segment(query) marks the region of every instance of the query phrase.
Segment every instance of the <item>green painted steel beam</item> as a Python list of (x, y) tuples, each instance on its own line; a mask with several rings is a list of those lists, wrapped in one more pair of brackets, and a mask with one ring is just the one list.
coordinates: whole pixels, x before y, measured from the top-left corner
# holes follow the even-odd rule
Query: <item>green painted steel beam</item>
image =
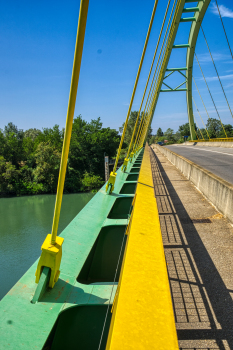
[(180, 74), (186, 79), (186, 75), (180, 71), (177, 72)]
[[(187, 76), (187, 84), (186, 82), (187, 92), (186, 96), (187, 100), (188, 118), (189, 120), (190, 132), (192, 140), (196, 140), (196, 137), (193, 112), (192, 95), (192, 79), (193, 65), (194, 55), (197, 39), (201, 24), (207, 9), (210, 3), (210, 0), (205, 0), (204, 2), (200, 2), (199, 5), (199, 9), (200, 11), (195, 13), (195, 15), (196, 21), (192, 23), (190, 30), (188, 44), (189, 42), (189, 47), (187, 50), (186, 62), (186, 66), (188, 69), (186, 74)], [(186, 0), (186, 2), (191, 2), (190, 0)]]
[(165, 76), (163, 80), (164, 80), (174, 73), (176, 71), (171, 71), (170, 73)]
[(167, 89), (173, 90), (170, 86), (163, 82), (163, 84), (167, 87), (169, 88)]
[(178, 71), (187, 70), (187, 67), (184, 67), (180, 68), (167, 68), (166, 71)]
[(172, 48), (175, 49), (184, 48), (188, 48), (189, 46), (189, 44), (176, 44), (178, 45), (173, 45)]
[(161, 89), (160, 92), (172, 92), (183, 91), (187, 91), (187, 88), (183, 88), (181, 89)]
[(175, 91), (179, 89), (182, 85), (186, 84), (186, 79), (184, 82), (180, 84), (174, 89)]
[(197, 12), (201, 11), (199, 9), (199, 7), (193, 7), (189, 8), (185, 8), (183, 9), (183, 13)]
[[(100, 189), (92, 199), (65, 229), (62, 233), (64, 240), (59, 279), (53, 289), (47, 288), (49, 273), (49, 269), (43, 269), (43, 275), (38, 285), (35, 282), (35, 272), (38, 261), (34, 263), (0, 302), (0, 326), (1, 332), (0, 349), (32, 350), (77, 348), (76, 340), (84, 333), (89, 335), (84, 338), (91, 338), (91, 346), (87, 348), (86, 341), (77, 346), (83, 349), (98, 348), (102, 327), (109, 302), (110, 310), (116, 292), (120, 269), (114, 282), (120, 251), (125, 234), (126, 227), (129, 221), (128, 216), (131, 210), (132, 202), (134, 197), (133, 190), (140, 168), (134, 166), (141, 158), (143, 149), (129, 165), (128, 172), (124, 173), (119, 168), (113, 196), (106, 196), (105, 185)], [(96, 308), (103, 310), (101, 318), (94, 320)], [(124, 193), (128, 188), (131, 194), (122, 194)], [(106, 326), (106, 334), (109, 326), (109, 322)], [(104, 342), (100, 350), (105, 349)], [(94, 329), (99, 328), (98, 335)], [(34, 294), (34, 299), (32, 304), (32, 298)]]
[(196, 18), (194, 17), (189, 17), (185, 18), (181, 18), (180, 21), (181, 22), (191, 22), (196, 21)]

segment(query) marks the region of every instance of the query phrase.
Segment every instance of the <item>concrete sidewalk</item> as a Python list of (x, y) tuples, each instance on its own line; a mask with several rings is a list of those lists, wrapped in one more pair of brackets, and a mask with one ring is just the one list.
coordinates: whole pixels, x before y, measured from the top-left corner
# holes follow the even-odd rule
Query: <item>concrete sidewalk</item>
[(233, 228), (229, 221), (223, 217), (181, 173), (156, 149), (151, 151), (152, 170), (159, 213), (170, 282), (180, 349), (184, 350), (215, 349), (233, 349), (233, 278)]

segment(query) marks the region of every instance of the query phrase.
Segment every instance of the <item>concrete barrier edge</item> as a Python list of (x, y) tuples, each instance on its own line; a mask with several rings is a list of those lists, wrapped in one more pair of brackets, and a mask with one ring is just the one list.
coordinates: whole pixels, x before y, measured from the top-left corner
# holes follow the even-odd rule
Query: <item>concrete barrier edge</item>
[(165, 147), (162, 147), (158, 145), (152, 145), (152, 149), (156, 148), (163, 154), (164, 154), (171, 163), (176, 166), (176, 168), (182, 172), (184, 176), (192, 182), (204, 195), (219, 211), (233, 223), (233, 185), (210, 172), (198, 165), (181, 156), (170, 150)]

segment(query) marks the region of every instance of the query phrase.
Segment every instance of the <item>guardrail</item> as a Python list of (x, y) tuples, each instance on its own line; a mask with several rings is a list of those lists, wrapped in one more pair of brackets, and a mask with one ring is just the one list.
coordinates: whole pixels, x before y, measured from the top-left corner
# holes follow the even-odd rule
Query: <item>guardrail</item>
[(231, 138), (221, 138), (205, 139), (193, 140), (189, 140), (189, 142), (193, 142), (191, 143), (196, 142), (233, 142), (233, 137), (229, 137)]
[(154, 147), (158, 149), (161, 153), (165, 155), (169, 161), (179, 169), (187, 179), (191, 181), (210, 202), (213, 203), (216, 208), (233, 223), (233, 185), (219, 177), (207, 170), (174, 152), (167, 148), (156, 145)]

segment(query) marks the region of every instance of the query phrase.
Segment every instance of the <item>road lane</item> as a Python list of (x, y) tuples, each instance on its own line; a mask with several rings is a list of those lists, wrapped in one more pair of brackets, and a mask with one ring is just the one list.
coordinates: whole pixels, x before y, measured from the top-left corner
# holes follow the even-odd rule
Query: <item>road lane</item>
[(176, 153), (201, 166), (207, 170), (227, 181), (233, 184), (233, 149), (220, 147), (203, 147), (195, 146), (173, 145), (167, 146), (167, 148)]

